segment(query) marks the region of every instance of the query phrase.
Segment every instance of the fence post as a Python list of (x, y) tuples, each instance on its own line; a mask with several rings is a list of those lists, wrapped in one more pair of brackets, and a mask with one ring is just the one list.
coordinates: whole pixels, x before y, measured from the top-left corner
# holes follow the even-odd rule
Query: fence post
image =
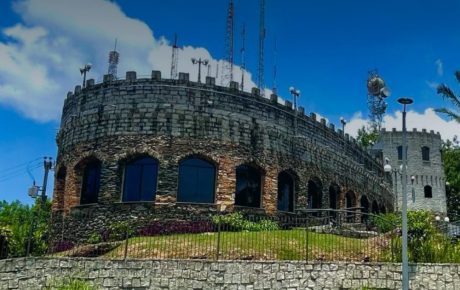
[(216, 260), (219, 260), (220, 250), (220, 240), (221, 228), (221, 224), (220, 219), (217, 225), (218, 226), (217, 230), (218, 230), (217, 236), (217, 240), (216, 255)]
[(305, 220), (305, 252), (306, 262), (308, 262), (308, 217), (306, 217)]
[(126, 260), (127, 259), (128, 249), (129, 236), (128, 231), (128, 226), (126, 226), (125, 233), (125, 239), (124, 256), (124, 260)]

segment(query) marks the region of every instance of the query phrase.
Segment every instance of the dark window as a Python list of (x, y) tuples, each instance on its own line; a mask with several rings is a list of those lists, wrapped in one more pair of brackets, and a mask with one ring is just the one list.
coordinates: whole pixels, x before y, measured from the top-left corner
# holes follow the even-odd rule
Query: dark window
[(215, 167), (211, 162), (196, 158), (190, 158), (180, 162), (179, 168), (179, 185), (177, 201), (182, 202), (210, 203), (214, 203), (215, 183)]
[(89, 204), (98, 202), (98, 197), (100, 185), (101, 163), (98, 161), (94, 161), (87, 164), (84, 169), (82, 182), (81, 193), (80, 204)]
[(241, 165), (236, 168), (236, 182), (235, 205), (254, 207), (260, 207), (261, 203), (261, 176), (260, 171), (252, 167), (245, 165)]
[(427, 184), (424, 188), (424, 194), (425, 198), (432, 198), (432, 187), (428, 185)]
[[(402, 147), (403, 146), (398, 146), (397, 148), (398, 156), (398, 160), (402, 160), (403, 159), (402, 152), (403, 154)], [(409, 147), (406, 147), (406, 157), (407, 155), (407, 148)]]
[(373, 201), (372, 206), (372, 213), (375, 214), (379, 214), (379, 209), (378, 205), (376, 201)]
[(425, 161), (429, 161), (430, 159), (430, 151), (429, 147), (425, 146), (423, 147), (422, 148), (422, 160)]
[(322, 186), (320, 182), (318, 181), (309, 180), (308, 184), (307, 193), (308, 191), (307, 200), (307, 208), (314, 209), (318, 209), (322, 208)]
[(148, 157), (142, 157), (127, 164), (125, 168), (124, 178), (123, 199), (124, 202), (129, 201), (151, 201), (155, 200), (155, 196), (157, 183), (158, 167), (158, 163), (155, 159)]
[(292, 212), (294, 209), (294, 181), (292, 177), (289, 173), (285, 172), (281, 172), (278, 176), (278, 204), (277, 208), (281, 211), (288, 211)]

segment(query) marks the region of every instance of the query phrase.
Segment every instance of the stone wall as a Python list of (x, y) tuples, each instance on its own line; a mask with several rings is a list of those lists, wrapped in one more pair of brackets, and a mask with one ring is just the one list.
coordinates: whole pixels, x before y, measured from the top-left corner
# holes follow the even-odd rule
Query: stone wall
[[(444, 172), (441, 154), (441, 150), (442, 142), (440, 134), (433, 131), (421, 130), (414, 129), (408, 132), (407, 137), (408, 146), (407, 153), (408, 162), (407, 169), (407, 177), (408, 207), (411, 209), (423, 209), (445, 214), (447, 211)], [(402, 132), (395, 129), (391, 131), (383, 130), (380, 135), (380, 145), (383, 149), (383, 156), (390, 158), (390, 164), (393, 169), (399, 169), (402, 163), (398, 158), (398, 152), (397, 147), (402, 145)], [(395, 199), (397, 202), (396, 208), (401, 209), (402, 199), (402, 186), (403, 180), (400, 173), (392, 173), (394, 189), (397, 194)], [(429, 161), (422, 160), (422, 147), (429, 147)], [(426, 198), (424, 192), (424, 187), (428, 185), (432, 187), (432, 198)], [(411, 176), (414, 176), (414, 182), (411, 181)]]
[[(135, 290), (158, 289), (326, 289), (360, 289), (364, 287), (380, 289), (401, 289), (401, 264), (381, 263), (347, 263), (335, 262), (327, 263), (283, 262), (214, 261), (180, 261), (176, 260), (160, 261), (147, 261), (137, 260), (117, 261), (83, 258), (64, 259), (52, 258), (21, 258), (17, 259), (0, 260), (0, 289), (42, 289), (47, 286), (57, 285), (66, 279), (80, 279), (98, 287), (97, 289), (125, 289)], [(410, 266), (410, 289), (460, 289), (460, 265), (438, 264), (415, 264)]]
[[(345, 197), (349, 196), (353, 202), (348, 206), (359, 207), (363, 195), (388, 211), (392, 211), (393, 199), (390, 184), (385, 180), (381, 160), (375, 159), (357, 145), (356, 141), (326, 123), (325, 119), (317, 120), (315, 114), (306, 115), (303, 108), (298, 108), (296, 112), (289, 101), (283, 102), (275, 95), (265, 98), (254, 88), (251, 93), (239, 91), (237, 85), (230, 88), (215, 86), (213, 78), (207, 78), (206, 83), (189, 82), (186, 75), (182, 74), (179, 80), (163, 80), (158, 72), (153, 72), (150, 79), (137, 79), (134, 72), (128, 72), (126, 80), (112, 80), (106, 76), (103, 83), (95, 84), (93, 80), (88, 80), (86, 88), (76, 87), (74, 93), (69, 93), (64, 103), (60, 130), (57, 136), (58, 151), (53, 206), (55, 220), (71, 219), (74, 213), (81, 214), (92, 213), (93, 220), (102, 223), (115, 219), (125, 220), (124, 212), (138, 206), (148, 210), (135, 211), (143, 215), (155, 211), (164, 204), (175, 204), (178, 185), (178, 170), (180, 160), (197, 154), (217, 165), (214, 202), (209, 206), (220, 211), (232, 211), (235, 203), (236, 167), (243, 164), (254, 166), (262, 173), (261, 208), (253, 209), (270, 215), (277, 214), (278, 174), (286, 170), (295, 180), (294, 209), (299, 210), (308, 208), (309, 181), (314, 182), (319, 193), (322, 208), (330, 208), (332, 204), (340, 208), (346, 207)], [(130, 204), (122, 203), (122, 188), (125, 161), (140, 155), (148, 155), (158, 160), (159, 167), (156, 197), (149, 203)], [(87, 161), (96, 159), (101, 162), (101, 182), (98, 203), (80, 206), (82, 171)], [(293, 128), (295, 123), (298, 127), (296, 137)], [(76, 227), (67, 227), (68, 232)]]

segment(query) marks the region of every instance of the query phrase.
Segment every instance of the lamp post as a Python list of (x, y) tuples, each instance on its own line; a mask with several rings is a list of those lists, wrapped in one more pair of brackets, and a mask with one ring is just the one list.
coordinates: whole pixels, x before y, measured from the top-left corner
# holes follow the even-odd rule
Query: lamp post
[(297, 136), (297, 99), (299, 98), (300, 94), (300, 90), (297, 89), (292, 86), (289, 89), (289, 91), (293, 97), (294, 111), (294, 136)]
[(343, 118), (345, 117), (340, 117), (340, 121), (342, 125), (342, 132), (344, 136), (345, 134), (345, 127), (347, 123), (347, 121)]
[(207, 66), (209, 62), (207, 59), (203, 59), (203, 61), (200, 57), (198, 60), (194, 58), (191, 59), (191, 60), (193, 64), (198, 64), (198, 83), (201, 83), (201, 65)]
[(83, 81), (82, 88), (85, 88), (86, 82), (86, 76), (87, 72), (89, 72), (92, 66), (92, 65), (93, 64), (89, 63), (87, 64), (82, 68), (80, 68), (80, 72), (82, 76), (83, 74)]
[(407, 246), (408, 240), (407, 210), (407, 150), (407, 142), (406, 119), (406, 106), (413, 103), (413, 100), (409, 98), (399, 98), (398, 102), (403, 105), (402, 134), (402, 142), (403, 160), (402, 177), (403, 180), (402, 185), (402, 290), (409, 290), (408, 263), (408, 250)]

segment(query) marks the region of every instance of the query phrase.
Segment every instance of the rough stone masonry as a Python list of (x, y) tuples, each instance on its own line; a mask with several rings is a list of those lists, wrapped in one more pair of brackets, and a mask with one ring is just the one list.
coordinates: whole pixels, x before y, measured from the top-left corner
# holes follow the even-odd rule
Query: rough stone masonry
[[(113, 80), (110, 75), (105, 76), (103, 83), (95, 84), (93, 80), (88, 80), (84, 89), (79, 86), (65, 98), (60, 129), (56, 139), (58, 148), (53, 205), (53, 217), (54, 237), (70, 237), (77, 231), (83, 234), (89, 234), (97, 227), (104, 227), (115, 221), (147, 216), (162, 212), (187, 211), (210, 212), (235, 210), (236, 167), (243, 164), (250, 164), (262, 174), (260, 206), (252, 211), (270, 215), (277, 215), (278, 174), (288, 171), (295, 181), (294, 211), (308, 207), (309, 183), (314, 183), (321, 200), (320, 208), (332, 208), (359, 207), (362, 197), (378, 205), (379, 211), (393, 211), (393, 196), (388, 176), (384, 174), (381, 159), (376, 159), (358, 146), (355, 140), (322, 119), (318, 121), (315, 114), (306, 115), (304, 108), (294, 108), (291, 102), (282, 100), (274, 94), (265, 99), (255, 87), (250, 93), (240, 91), (236, 82), (228, 88), (216, 86), (214, 78), (206, 77), (206, 83), (189, 82), (187, 74), (181, 73), (178, 80), (162, 79), (159, 71), (153, 71), (151, 78), (138, 79), (135, 72), (127, 72), (125, 80)], [(215, 164), (217, 169), (214, 202), (201, 206), (176, 204), (178, 181), (178, 162), (191, 155), (198, 155)], [(123, 177), (126, 161), (140, 155), (147, 155), (159, 161), (156, 200), (139, 202), (122, 202)], [(97, 203), (82, 205), (80, 196), (83, 171), (88, 160), (98, 160), (101, 164), (100, 189)], [(293, 128), (296, 123), (298, 128), (296, 137)], [(81, 222), (73, 222), (77, 216)]]
[[(112, 261), (100, 259), (82, 258), (61, 259), (57, 258), (21, 258), (15, 259), (0, 260), (0, 290), (19, 289), (38, 290), (48, 286), (57, 286), (70, 279), (82, 280), (103, 290), (123, 289), (128, 290), (167, 289), (300, 289), (317, 290), (361, 289), (365, 287), (376, 289), (401, 289), (401, 265), (390, 263), (361, 263), (331, 262), (327, 263), (315, 262), (310, 263), (285, 261), (267, 262), (241, 261), (188, 261), (172, 260), (164, 261), (140, 260)], [(410, 268), (410, 289), (442, 289), (451, 290), (460, 289), (460, 264), (412, 264)]]

